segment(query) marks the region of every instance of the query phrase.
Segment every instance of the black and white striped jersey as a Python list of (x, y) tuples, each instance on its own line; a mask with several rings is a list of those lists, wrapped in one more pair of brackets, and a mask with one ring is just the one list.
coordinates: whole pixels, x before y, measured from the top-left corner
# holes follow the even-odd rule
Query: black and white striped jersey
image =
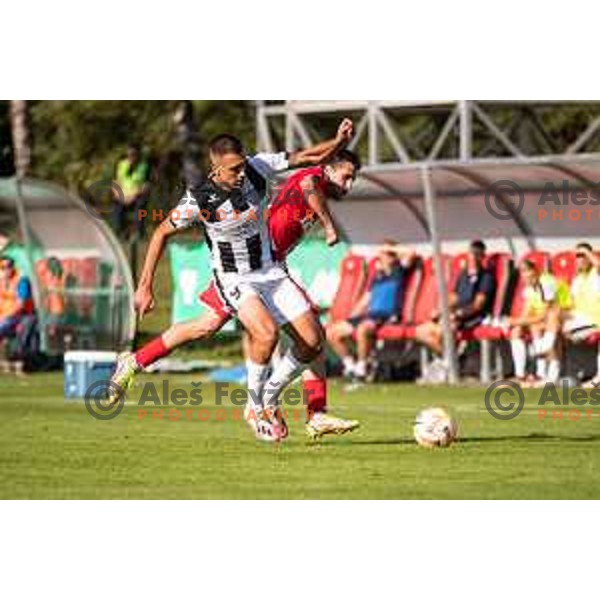
[(267, 270), (276, 264), (264, 214), (268, 205), (269, 183), (275, 174), (288, 168), (287, 153), (270, 154), (262, 153), (249, 158), (246, 164), (244, 181), (240, 188), (232, 191), (224, 191), (208, 179), (188, 190), (175, 210), (171, 211), (169, 218), (174, 227), (181, 229), (196, 225), (204, 227), (206, 239), (211, 251), (213, 269), (218, 275), (237, 274), (243, 275)]

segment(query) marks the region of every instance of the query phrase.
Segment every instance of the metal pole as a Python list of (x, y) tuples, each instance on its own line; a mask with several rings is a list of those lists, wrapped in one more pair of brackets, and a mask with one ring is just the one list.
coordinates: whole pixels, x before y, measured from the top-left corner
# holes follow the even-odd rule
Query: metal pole
[(469, 161), (472, 157), (472, 118), (471, 101), (464, 100), (459, 102), (460, 124), (460, 161)]
[(268, 117), (266, 113), (265, 102), (261, 100), (262, 101), (257, 101), (256, 108), (256, 147), (259, 152), (274, 152), (274, 147), (269, 128)]
[(368, 109), (368, 126), (369, 124), (368, 133), (369, 138), (368, 149), (368, 161), (369, 165), (375, 165), (379, 162), (378, 131), (377, 107), (373, 101), (370, 101)]
[(434, 190), (432, 185), (429, 165), (422, 165), (421, 172), (424, 191), (426, 213), (429, 226), (437, 286), (441, 307), (441, 319), (443, 331), (444, 351), (445, 360), (448, 367), (448, 375), (449, 383), (453, 385), (458, 383), (458, 373), (455, 343), (451, 327), (447, 285), (442, 258), (441, 244), (437, 225)]
[(293, 110), (290, 104), (290, 101), (286, 101), (286, 108), (285, 131), (285, 149), (290, 152), (296, 150), (295, 137), (294, 133), (293, 118)]
[(43, 352), (48, 352), (48, 345), (47, 334), (45, 324), (46, 322), (40, 289), (32, 253), (32, 241), (27, 224), (22, 192), (22, 177), (16, 176), (16, 197), (17, 213), (23, 240), (25, 247), (25, 256), (29, 267), (32, 290), (36, 315), (38, 316), (38, 322), (40, 337), (40, 347)]

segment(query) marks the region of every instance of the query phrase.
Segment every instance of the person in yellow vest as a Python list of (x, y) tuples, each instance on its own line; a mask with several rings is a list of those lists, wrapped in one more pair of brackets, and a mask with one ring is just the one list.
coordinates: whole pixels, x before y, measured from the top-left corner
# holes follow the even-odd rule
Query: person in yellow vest
[[(139, 216), (139, 211), (144, 208), (149, 196), (151, 170), (149, 162), (142, 157), (140, 147), (136, 144), (130, 143), (127, 150), (127, 156), (118, 162), (116, 167), (115, 180), (120, 192), (114, 194), (115, 205), (112, 212), (113, 226), (117, 234), (123, 237), (131, 235), (142, 235), (144, 228), (144, 220)], [(127, 221), (132, 220), (131, 226)]]
[[(593, 332), (600, 329), (600, 264), (594, 254), (591, 246), (587, 243), (579, 243), (576, 247), (576, 275), (573, 280), (570, 291), (571, 300), (570, 305), (563, 315), (564, 320), (563, 329), (566, 338), (574, 342), (582, 341)], [(597, 372), (593, 379), (585, 384), (584, 387), (590, 387), (600, 385), (600, 346), (597, 358)]]
[(535, 358), (536, 366), (535, 377), (541, 385), (550, 382), (557, 382), (560, 376), (560, 362), (558, 340), (561, 327), (561, 310), (569, 303), (568, 288), (562, 281), (557, 280), (549, 273), (539, 271), (533, 262), (524, 260), (520, 268), (520, 274), (525, 284), (523, 288), (523, 309), (521, 315), (509, 318), (508, 323), (510, 327), (511, 349), (516, 379), (521, 382), (527, 382), (527, 350), (526, 337), (531, 337), (530, 355)]
[(0, 256), (0, 340), (14, 336), (18, 326), (22, 319), (27, 315), (33, 314), (34, 311), (30, 284), (29, 280), (25, 277), (20, 276), (15, 267), (13, 259), (7, 256)]

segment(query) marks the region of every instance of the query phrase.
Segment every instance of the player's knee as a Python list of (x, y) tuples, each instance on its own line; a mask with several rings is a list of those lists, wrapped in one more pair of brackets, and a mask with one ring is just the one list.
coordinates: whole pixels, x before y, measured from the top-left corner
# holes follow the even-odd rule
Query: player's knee
[(269, 323), (262, 323), (251, 332), (251, 338), (253, 343), (261, 345), (263, 347), (275, 347), (278, 341), (278, 331), (276, 325), (273, 323), (267, 322)]
[(418, 325), (415, 332), (415, 336), (418, 340), (423, 341), (428, 340), (430, 336), (430, 329), (428, 325), (426, 325), (428, 324)]
[(363, 339), (369, 336), (373, 332), (374, 328), (374, 324), (370, 321), (364, 321), (357, 327), (356, 332), (357, 337)]
[(316, 329), (304, 335), (302, 339), (298, 339), (296, 343), (296, 353), (302, 362), (308, 363), (316, 360), (324, 351), (324, 339), (319, 329)]

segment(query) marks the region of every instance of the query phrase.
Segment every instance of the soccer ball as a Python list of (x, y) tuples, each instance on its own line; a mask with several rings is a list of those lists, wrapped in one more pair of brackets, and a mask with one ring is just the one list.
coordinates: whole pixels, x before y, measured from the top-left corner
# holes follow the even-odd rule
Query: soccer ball
[(458, 428), (457, 422), (442, 408), (435, 407), (425, 409), (419, 412), (416, 418), (414, 429), (414, 437), (418, 444), (425, 447), (447, 447), (457, 438)]

